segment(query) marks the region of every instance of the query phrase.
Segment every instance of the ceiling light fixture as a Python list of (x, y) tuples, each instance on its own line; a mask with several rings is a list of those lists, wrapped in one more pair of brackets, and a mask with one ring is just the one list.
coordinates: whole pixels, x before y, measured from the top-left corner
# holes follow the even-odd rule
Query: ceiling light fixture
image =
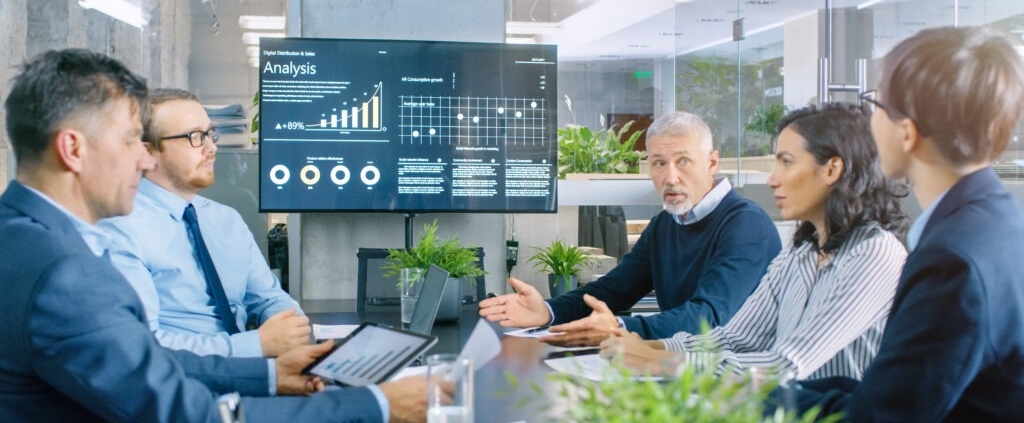
[(525, 35), (548, 34), (556, 33), (561, 30), (561, 25), (557, 22), (542, 22), (520, 21), (510, 21), (506, 23), (506, 35)]
[(148, 24), (149, 18), (148, 14), (143, 12), (138, 0), (79, 0), (78, 3), (82, 8), (95, 10), (137, 28), (141, 29), (144, 25)]
[(286, 36), (286, 34), (282, 32), (275, 32), (271, 33), (263, 32), (244, 32), (242, 35), (242, 40), (244, 44), (249, 45), (259, 45), (259, 38), (282, 38)]
[(269, 16), (247, 15), (241, 15), (238, 21), (239, 27), (245, 30), (257, 30), (280, 31), (284, 31), (286, 28), (286, 20), (284, 16)]
[(877, 4), (884, 2), (886, 0), (871, 0), (866, 2), (859, 4), (856, 6), (857, 10), (860, 10), (871, 7)]
[(521, 36), (516, 36), (514, 37), (506, 37), (505, 42), (508, 44), (537, 44), (536, 39), (532, 36), (525, 37)]

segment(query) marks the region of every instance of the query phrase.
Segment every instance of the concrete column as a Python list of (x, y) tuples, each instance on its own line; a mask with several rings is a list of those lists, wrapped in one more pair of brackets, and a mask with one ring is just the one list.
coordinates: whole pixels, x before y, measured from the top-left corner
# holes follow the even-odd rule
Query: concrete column
[[(121, 60), (135, 72), (149, 79), (152, 84), (186, 87), (191, 25), (190, 1), (173, 1), (143, 0), (143, 7), (152, 13), (151, 23), (140, 30), (93, 10), (82, 9), (75, 0), (1, 0), (0, 7), (0, 60), (9, 65), (0, 67), (0, 86), (5, 100), (9, 90), (11, 78), (20, 71), (18, 65), (47, 50), (77, 47), (104, 53)], [(14, 164), (6, 131), (0, 131), (0, 175), (8, 175), (0, 183), (0, 189), (6, 188), (8, 178), (13, 177)], [(0, 122), (4, 112), (0, 107)]]
[[(10, 88), (11, 79), (18, 73), (19, 67), (26, 59), (25, 42), (28, 24), (27, 19), (28, 0), (4, 0), (0, 5), (0, 63), (5, 63), (0, 69), (0, 98), (5, 100)], [(13, 169), (13, 156), (10, 142), (5, 128), (0, 130), (0, 191), (5, 190)], [(5, 108), (0, 106), (0, 122), (6, 122)]]
[[(288, 9), (289, 26), (301, 21), (299, 32), (303, 37), (437, 40), (454, 41), (504, 42), (504, 2), (466, 2), (462, 0), (436, 0), (427, 2), (416, 0), (291, 0)], [(291, 274), (292, 285), (301, 279), (303, 299), (355, 299), (357, 270), (356, 250), (360, 247), (380, 247), (399, 248), (404, 246), (404, 220), (400, 214), (302, 214), (298, 240), (290, 243), (290, 249), (300, 249), (302, 264), (290, 268), (301, 268), (301, 275)], [(505, 233), (504, 216), (500, 214), (434, 214), (417, 217), (414, 224), (417, 238), (423, 225), (436, 218), (439, 222), (439, 234), (443, 236), (456, 235), (465, 243), (484, 247), (488, 291), (504, 292), (505, 279), (504, 247)]]

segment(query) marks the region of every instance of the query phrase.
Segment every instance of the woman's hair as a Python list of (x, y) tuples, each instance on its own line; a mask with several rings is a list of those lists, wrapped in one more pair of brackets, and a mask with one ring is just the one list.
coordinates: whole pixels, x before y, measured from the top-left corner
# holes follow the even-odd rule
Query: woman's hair
[(921, 136), (931, 138), (936, 149), (946, 161), (956, 166), (987, 162), (996, 159), (1006, 149), (1024, 109), (1024, 64), (1014, 48), (1014, 44), (1006, 35), (980, 27), (944, 27), (923, 30), (898, 44), (884, 57), (878, 88), (892, 120), (908, 118), (914, 122)]
[[(791, 112), (782, 118), (777, 127), (777, 134), (789, 127), (806, 140), (804, 147), (821, 166), (834, 157), (839, 157), (843, 163), (842, 173), (827, 195), (824, 206), (825, 225), (828, 229), (828, 238), (822, 245), (821, 250), (830, 253), (836, 251), (856, 227), (874, 221), (883, 228), (901, 236), (906, 229), (909, 218), (902, 212), (898, 199), (907, 195), (908, 189), (904, 183), (891, 181), (883, 175), (878, 160), (878, 153), (870, 129), (870, 114), (866, 107), (845, 103), (831, 103), (818, 107), (812, 106)], [(817, 249), (819, 245), (815, 228), (810, 222), (802, 222), (793, 237), (793, 247), (809, 242)]]

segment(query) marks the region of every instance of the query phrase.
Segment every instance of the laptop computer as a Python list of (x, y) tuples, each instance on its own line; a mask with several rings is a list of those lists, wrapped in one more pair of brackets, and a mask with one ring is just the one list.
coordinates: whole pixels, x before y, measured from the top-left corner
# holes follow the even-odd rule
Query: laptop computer
[(441, 297), (448, 280), (449, 272), (435, 265), (431, 264), (423, 278), (421, 290), (412, 315), (408, 330), (424, 334), (430, 334), (434, 322), (440, 305)]

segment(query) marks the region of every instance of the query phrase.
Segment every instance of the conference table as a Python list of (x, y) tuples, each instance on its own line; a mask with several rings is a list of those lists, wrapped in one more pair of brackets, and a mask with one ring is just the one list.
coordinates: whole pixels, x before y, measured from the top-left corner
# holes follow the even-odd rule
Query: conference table
[[(548, 379), (553, 371), (542, 361), (550, 356), (560, 355), (553, 348), (535, 339), (502, 335), (500, 355), (476, 370), (474, 382), (474, 423), (546, 422), (559, 420), (556, 416), (563, 415), (570, 404), (559, 395), (560, 388)], [(445, 353), (458, 353), (479, 320), (476, 304), (465, 304), (459, 320), (452, 322), (436, 322), (431, 332), (438, 337), (438, 343), (426, 354)], [(364, 321), (372, 321), (400, 326), (398, 307), (389, 308), (370, 308), (361, 316), (354, 312), (306, 312), (313, 324), (358, 324)], [(492, 322), (493, 326), (499, 334), (505, 330)]]

